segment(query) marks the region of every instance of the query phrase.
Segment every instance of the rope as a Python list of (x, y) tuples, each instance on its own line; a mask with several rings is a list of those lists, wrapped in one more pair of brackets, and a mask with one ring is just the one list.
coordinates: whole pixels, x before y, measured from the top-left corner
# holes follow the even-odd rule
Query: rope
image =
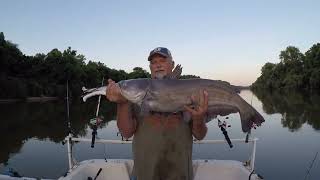
[(251, 177), (254, 172), (254, 171), (253, 169), (249, 176), (249, 180), (251, 180)]

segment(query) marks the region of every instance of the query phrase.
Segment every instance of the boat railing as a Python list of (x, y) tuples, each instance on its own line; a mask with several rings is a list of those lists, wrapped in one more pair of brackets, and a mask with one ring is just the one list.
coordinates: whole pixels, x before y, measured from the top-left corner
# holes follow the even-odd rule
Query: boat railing
[[(81, 142), (86, 142), (91, 143), (91, 139), (85, 138), (80, 138), (72, 137), (72, 135), (70, 133), (65, 139), (68, 149), (67, 148), (68, 156), (69, 168), (69, 172), (71, 172), (71, 171), (74, 166), (74, 164), (72, 154), (72, 142), (76, 142), (74, 141)], [(252, 171), (254, 170), (255, 162), (256, 148), (256, 144), (258, 140), (258, 138), (254, 138), (248, 139), (248, 141), (247, 142), (245, 138), (241, 139), (231, 139), (230, 138), (231, 142), (244, 143), (252, 143), (252, 150), (250, 158), (247, 162), (247, 167)], [(132, 142), (133, 141), (122, 140), (118, 140), (100, 139), (96, 139), (95, 141), (96, 143), (109, 144), (131, 144)], [(202, 140), (198, 141), (199, 140), (192, 142), (195, 144), (219, 144), (227, 142), (224, 140)]]

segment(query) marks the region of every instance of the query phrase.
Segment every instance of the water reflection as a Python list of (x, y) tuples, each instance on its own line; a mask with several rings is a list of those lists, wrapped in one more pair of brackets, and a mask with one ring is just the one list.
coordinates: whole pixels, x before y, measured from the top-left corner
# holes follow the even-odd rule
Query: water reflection
[[(0, 115), (1, 119), (0, 134), (1, 140), (0, 163), (5, 163), (10, 159), (10, 155), (18, 153), (23, 145), (28, 139), (35, 138), (42, 140), (49, 140), (57, 143), (62, 142), (68, 133), (66, 117), (66, 104), (62, 100), (57, 102), (51, 102), (41, 103), (37, 102), (33, 103), (22, 103), (0, 104)], [(96, 101), (93, 99), (87, 103), (73, 102), (70, 106), (70, 117), (72, 129), (74, 136), (83, 136), (87, 134), (86, 130), (89, 124), (89, 119), (95, 116)], [(105, 127), (105, 123), (115, 118), (115, 106), (105, 101), (101, 103), (101, 109), (100, 114), (104, 116), (104, 121), (100, 128)]]
[(291, 132), (296, 131), (300, 129), (304, 123), (307, 123), (317, 130), (320, 130), (320, 95), (316, 94), (307, 94), (299, 92), (289, 91), (291, 92), (270, 92), (258, 90), (255, 90), (254, 93), (262, 103), (264, 112), (268, 114), (280, 113), (282, 116), (281, 122), (283, 127), (287, 127)]

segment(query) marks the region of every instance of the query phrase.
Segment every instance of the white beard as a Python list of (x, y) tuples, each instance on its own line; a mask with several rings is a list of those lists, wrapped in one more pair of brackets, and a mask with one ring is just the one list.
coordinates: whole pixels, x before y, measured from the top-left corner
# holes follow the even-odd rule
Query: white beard
[(159, 73), (155, 73), (155, 79), (163, 79), (167, 76), (166, 75), (160, 72)]

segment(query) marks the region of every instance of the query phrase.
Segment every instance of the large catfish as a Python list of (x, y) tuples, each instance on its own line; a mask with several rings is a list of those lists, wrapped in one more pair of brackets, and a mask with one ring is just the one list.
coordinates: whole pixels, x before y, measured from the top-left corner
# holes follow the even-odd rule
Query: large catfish
[[(160, 80), (154, 79), (134, 79), (130, 80), (124, 80), (117, 83), (119, 85), (122, 95), (129, 101), (140, 106), (144, 111), (165, 112), (173, 112), (184, 111), (184, 105), (197, 105), (199, 97), (199, 92), (205, 89), (208, 93), (208, 117), (214, 117), (218, 115), (224, 116), (233, 113), (239, 112), (241, 120), (242, 128), (243, 132), (249, 132), (251, 128), (254, 124), (260, 126), (264, 119), (255, 109), (244, 100), (228, 85), (220, 81), (204, 79), (187, 79), (183, 80), (177, 79), (164, 79)], [(84, 102), (90, 97), (98, 95), (106, 95), (106, 86), (93, 89), (83, 89), (86, 94), (82, 97)], [(193, 101), (191, 96), (195, 97)]]

